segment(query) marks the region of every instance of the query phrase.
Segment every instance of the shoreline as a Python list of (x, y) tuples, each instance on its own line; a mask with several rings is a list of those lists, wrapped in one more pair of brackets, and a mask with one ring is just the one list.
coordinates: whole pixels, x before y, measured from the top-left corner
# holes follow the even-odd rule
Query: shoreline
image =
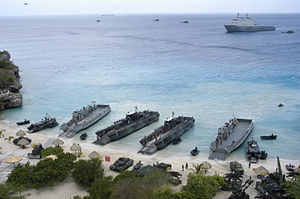
[[(119, 147), (115, 145), (108, 144), (104, 146), (98, 146), (91, 143), (81, 143), (79, 139), (71, 138), (59, 137), (64, 143), (62, 146), (65, 152), (71, 152), (70, 147), (73, 143), (80, 144), (83, 155), (79, 158), (87, 159), (89, 154), (93, 151), (97, 151), (104, 161), (105, 156), (110, 156), (110, 162), (103, 161), (103, 165), (105, 170), (106, 175), (116, 176), (118, 173), (110, 171), (109, 167), (114, 161), (123, 156), (128, 157), (134, 160), (134, 165), (140, 160), (144, 165), (157, 163), (157, 161), (172, 164), (172, 170), (182, 173), (182, 185), (186, 184), (187, 180), (187, 175), (192, 171), (188, 170), (182, 171), (182, 165), (187, 162), (191, 169), (193, 164), (199, 164), (206, 160), (212, 164), (212, 169), (209, 169), (207, 175), (212, 175), (216, 173), (222, 176), (229, 172), (230, 173), (229, 162), (234, 161), (240, 162), (245, 170), (244, 179), (251, 176), (253, 179), (257, 179), (256, 174), (252, 169), (261, 166), (266, 167), (270, 172), (274, 172), (277, 167), (277, 159), (260, 160), (258, 164), (252, 164), (250, 169), (248, 166), (248, 161), (244, 158), (235, 157), (229, 156), (225, 161), (217, 160), (208, 160), (208, 154), (202, 153), (196, 156), (176, 154), (162, 150), (152, 155), (145, 155), (139, 154), (135, 151), (131, 151), (123, 147)], [(33, 164), (37, 163), (38, 160), (27, 159), (27, 153), (31, 152), (32, 148), (32, 144), (40, 143), (47, 146), (51, 145), (52, 141), (58, 137), (47, 133), (50, 129), (46, 129), (40, 132), (25, 135), (33, 141), (24, 150), (5, 139), (0, 137), (0, 142), (2, 155), (1, 159), (3, 159), (3, 155), (6, 156), (12, 153), (20, 154), (24, 154), (23, 159), (20, 163), (25, 163), (28, 161)], [(64, 191), (62, 187), (68, 187), (69, 190), (63, 198), (69, 198), (75, 195), (85, 195), (86, 191), (82, 189), (78, 189), (78, 187), (73, 180), (68, 179), (65, 186), (55, 186), (48, 189), (47, 187), (39, 191), (32, 189), (27, 191), (32, 195), (28, 197), (33, 199), (43, 197), (50, 198), (55, 196), (49, 193), (49, 189), (56, 193), (57, 191), (62, 192)], [(10, 136), (18, 137), (14, 134), (20, 129), (26, 130), (26, 126), (17, 126), (14, 121), (4, 120), (0, 120), (0, 130), (5, 129), (4, 134), (6, 139)], [(281, 166), (284, 174), (286, 172), (285, 165), (290, 163), (298, 165), (300, 164), (300, 160), (292, 160), (280, 159)], [(251, 185), (250, 194), (255, 195), (254, 185)], [(0, 173), (0, 182), (5, 181), (5, 176)], [(217, 194), (216, 198), (223, 198), (224, 195)], [(3, 161), (0, 165), (0, 172), (2, 167)], [(179, 185), (176, 189), (179, 189)], [(128, 169), (131, 170), (132, 167)]]

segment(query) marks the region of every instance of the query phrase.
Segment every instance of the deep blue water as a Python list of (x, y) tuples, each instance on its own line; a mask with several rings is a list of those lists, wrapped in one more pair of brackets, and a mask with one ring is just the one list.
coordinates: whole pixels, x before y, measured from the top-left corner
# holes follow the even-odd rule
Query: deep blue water
[[(202, 152), (208, 152), (209, 144), (216, 136), (218, 127), (231, 118), (233, 114), (238, 117), (254, 118), (255, 128), (251, 136), (258, 140), (261, 147), (273, 157), (279, 154), (282, 158), (299, 159), (300, 141), (300, 15), (251, 15), (259, 24), (276, 26), (276, 31), (252, 33), (226, 33), (223, 25), (229, 22), (234, 15), (223, 15), (120, 15), (103, 17), (94, 15), (84, 16), (18, 17), (0, 17), (0, 49), (8, 50), (12, 54), (12, 59), (20, 68), (24, 103), (22, 108), (8, 110), (4, 112), (4, 117), (11, 120), (23, 120), (25, 117), (37, 122), (47, 112), (61, 123), (70, 119), (72, 111), (95, 100), (99, 103), (111, 104), (112, 111), (107, 117), (88, 130), (90, 142), (95, 139), (94, 132), (109, 125), (118, 119), (123, 118), (128, 111), (134, 110), (134, 106), (138, 106), (140, 110), (147, 109), (158, 110), (161, 114), (160, 121), (113, 144), (125, 147), (136, 152), (141, 147), (138, 140), (158, 126), (175, 110), (175, 115), (195, 116), (196, 122), (195, 127), (183, 136), (183, 142), (176, 146), (169, 146), (165, 150), (171, 152), (180, 152), (186, 155), (196, 144)], [(278, 134), (278, 139), (274, 141), (261, 141), (259, 135), (267, 135), (272, 133)], [(244, 146), (232, 155), (244, 156)], [(281, 34), (281, 31), (294, 30), (295, 34)], [(287, 106), (281, 108), (276, 107), (280, 102)], [(51, 132), (58, 135), (59, 129), (55, 128)], [(153, 22), (154, 18), (159, 18), (160, 22)], [(188, 24), (179, 23), (188, 19)], [(101, 19), (100, 24), (95, 21)]]

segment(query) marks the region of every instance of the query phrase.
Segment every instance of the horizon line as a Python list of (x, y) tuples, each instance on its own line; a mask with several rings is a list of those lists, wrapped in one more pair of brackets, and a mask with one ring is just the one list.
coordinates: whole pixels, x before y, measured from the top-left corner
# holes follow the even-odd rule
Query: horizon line
[[(213, 14), (220, 15), (225, 14), (227, 15), (232, 14), (236, 14), (237, 12), (162, 12), (157, 13), (153, 12), (145, 13), (132, 13), (128, 12), (120, 13), (115, 13), (111, 12), (113, 13), (72, 13), (66, 14), (62, 13), (50, 14), (37, 14), (9, 15), (0, 15), (0, 17), (24, 17), (43, 16), (72, 16), (77, 15), (75, 16), (84, 15), (109, 15), (208, 15)], [(246, 14), (284, 14), (300, 14), (300, 11), (299, 13), (293, 12), (244, 12), (238, 12), (243, 15)]]

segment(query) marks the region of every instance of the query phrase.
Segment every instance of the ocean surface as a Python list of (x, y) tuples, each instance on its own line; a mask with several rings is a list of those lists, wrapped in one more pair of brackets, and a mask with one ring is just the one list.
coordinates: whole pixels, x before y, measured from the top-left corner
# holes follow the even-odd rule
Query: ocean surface
[[(150, 133), (174, 112), (178, 115), (193, 116), (196, 120), (195, 127), (184, 135), (180, 144), (169, 146), (163, 150), (187, 156), (195, 145), (204, 153), (208, 153), (210, 144), (217, 134), (217, 128), (234, 116), (238, 117), (253, 118), (255, 126), (248, 139), (255, 138), (262, 149), (266, 151), (272, 159), (277, 156), (287, 159), (300, 160), (300, 14), (288, 15), (251, 15), (260, 25), (276, 25), (276, 31), (251, 33), (226, 33), (223, 25), (229, 23), (233, 15), (162, 15), (126, 15), (104, 16), (96, 15), (25, 17), (0, 17), (0, 50), (7, 50), (11, 53), (12, 59), (19, 67), (20, 71), (24, 104), (21, 108), (3, 111), (4, 119), (18, 121), (25, 118), (38, 122), (47, 112), (62, 124), (71, 118), (72, 111), (78, 109), (94, 100), (101, 104), (110, 104), (112, 111), (109, 115), (92, 127), (86, 130), (89, 136), (87, 142), (96, 140), (95, 132), (122, 118), (137, 105), (140, 110), (148, 109), (160, 111), (161, 116), (159, 121), (123, 139), (110, 144), (124, 147), (131, 151), (138, 151), (141, 147), (139, 139)], [(273, 133), (278, 134), (277, 140), (263, 141), (258, 136)], [(231, 155), (244, 158), (245, 144)], [(50, 130), (53, 135), (59, 135), (58, 127)], [(281, 34), (281, 31), (294, 30), (295, 34)], [(280, 103), (286, 104), (281, 108), (276, 107)], [(185, 20), (189, 20), (188, 24), (180, 23)], [(153, 22), (158, 17), (160, 22)], [(101, 22), (97, 23), (98, 18)]]

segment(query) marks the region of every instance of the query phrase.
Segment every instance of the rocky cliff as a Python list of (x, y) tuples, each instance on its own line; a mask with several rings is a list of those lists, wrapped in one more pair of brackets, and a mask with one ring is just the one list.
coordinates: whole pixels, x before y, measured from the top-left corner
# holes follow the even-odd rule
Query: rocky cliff
[(19, 73), (19, 68), (10, 61), (10, 54), (6, 51), (0, 51), (0, 111), (7, 108), (13, 108), (18, 107), (22, 105), (22, 97), (19, 91), (22, 87), (22, 86), (19, 81), (20, 78)]

